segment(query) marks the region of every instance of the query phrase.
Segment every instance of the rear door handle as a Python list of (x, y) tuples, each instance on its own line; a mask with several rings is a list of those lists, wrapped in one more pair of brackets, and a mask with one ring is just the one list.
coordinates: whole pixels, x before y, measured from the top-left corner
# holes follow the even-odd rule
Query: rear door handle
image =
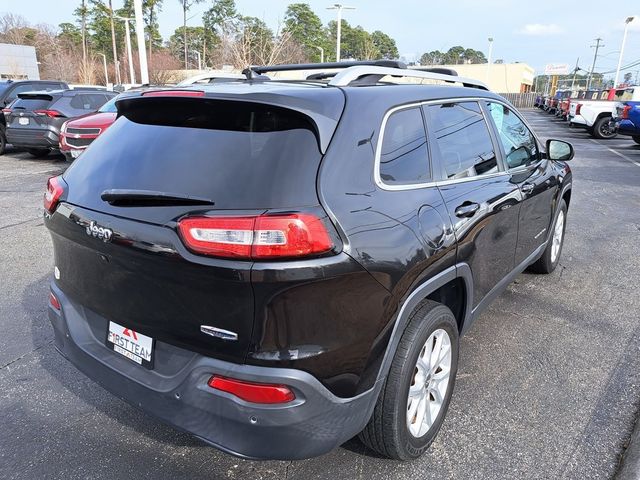
[(531, 193), (534, 189), (534, 185), (530, 183), (524, 183), (521, 187), (523, 193)]
[(458, 217), (471, 217), (480, 209), (480, 205), (477, 203), (466, 202), (459, 206), (455, 210), (455, 215)]

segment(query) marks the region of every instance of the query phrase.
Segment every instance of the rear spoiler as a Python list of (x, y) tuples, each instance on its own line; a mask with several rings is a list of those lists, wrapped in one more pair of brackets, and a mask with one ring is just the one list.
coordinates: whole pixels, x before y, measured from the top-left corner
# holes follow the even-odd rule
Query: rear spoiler
[(30, 99), (49, 100), (49, 101), (53, 100), (53, 96), (51, 92), (26, 92), (22, 93), (18, 93), (18, 98), (23, 99)]

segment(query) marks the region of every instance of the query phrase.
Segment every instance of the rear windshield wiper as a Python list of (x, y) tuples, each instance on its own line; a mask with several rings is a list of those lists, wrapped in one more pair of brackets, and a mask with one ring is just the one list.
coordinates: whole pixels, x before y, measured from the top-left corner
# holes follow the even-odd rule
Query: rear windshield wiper
[(148, 190), (124, 189), (110, 189), (102, 192), (101, 199), (115, 206), (168, 206), (191, 205), (213, 205), (216, 203), (209, 199), (195, 196)]

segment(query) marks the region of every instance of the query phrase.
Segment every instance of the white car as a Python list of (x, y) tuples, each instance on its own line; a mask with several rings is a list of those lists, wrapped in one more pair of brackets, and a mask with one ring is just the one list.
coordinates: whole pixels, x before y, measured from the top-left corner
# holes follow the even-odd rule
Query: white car
[(232, 73), (225, 71), (209, 71), (207, 72), (190, 77), (178, 83), (177, 86), (185, 86), (203, 84), (230, 82), (240, 80), (246, 80), (246, 76), (238, 73)]

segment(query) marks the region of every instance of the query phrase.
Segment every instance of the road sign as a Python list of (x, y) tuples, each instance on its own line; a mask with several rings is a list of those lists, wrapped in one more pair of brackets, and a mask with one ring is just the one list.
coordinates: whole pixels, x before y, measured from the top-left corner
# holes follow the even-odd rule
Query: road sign
[(569, 64), (548, 64), (545, 66), (544, 75), (567, 75), (569, 72)]

